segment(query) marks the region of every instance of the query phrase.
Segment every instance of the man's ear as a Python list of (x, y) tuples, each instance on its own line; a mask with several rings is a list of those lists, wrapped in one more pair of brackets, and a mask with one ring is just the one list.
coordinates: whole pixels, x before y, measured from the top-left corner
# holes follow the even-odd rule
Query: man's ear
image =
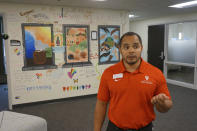
[(143, 51), (143, 45), (141, 43), (141, 47)]

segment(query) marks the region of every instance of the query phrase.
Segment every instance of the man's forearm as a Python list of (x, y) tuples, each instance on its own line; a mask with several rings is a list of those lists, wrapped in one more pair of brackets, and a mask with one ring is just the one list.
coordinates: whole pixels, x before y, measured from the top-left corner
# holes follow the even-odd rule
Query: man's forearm
[(105, 119), (106, 112), (107, 108), (107, 104), (103, 103), (97, 101), (94, 115), (94, 131), (101, 131), (102, 126)]

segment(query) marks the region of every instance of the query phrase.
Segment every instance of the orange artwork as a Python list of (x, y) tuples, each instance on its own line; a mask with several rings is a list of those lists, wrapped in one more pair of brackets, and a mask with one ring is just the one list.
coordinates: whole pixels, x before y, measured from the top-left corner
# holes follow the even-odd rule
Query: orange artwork
[(28, 31), (32, 33), (33, 35), (34, 33), (34, 38), (38, 41), (40, 41), (44, 44), (48, 44), (49, 48), (50, 47), (52, 46), (51, 37), (52, 37), (51, 34), (51, 27), (34, 26), (26, 26), (25, 29), (25, 31)]
[(69, 27), (71, 28), (66, 28), (66, 53), (67, 63), (86, 62), (88, 61), (88, 41), (87, 28), (73, 27)]

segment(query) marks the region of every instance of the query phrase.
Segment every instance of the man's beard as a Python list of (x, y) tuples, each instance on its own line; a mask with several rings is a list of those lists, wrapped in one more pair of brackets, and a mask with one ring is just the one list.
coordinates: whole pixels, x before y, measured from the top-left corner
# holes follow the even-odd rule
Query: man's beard
[(130, 65), (134, 65), (135, 64), (139, 61), (141, 57), (137, 57), (136, 55), (136, 60), (135, 61), (131, 61), (127, 60), (127, 57), (126, 59), (126, 63)]

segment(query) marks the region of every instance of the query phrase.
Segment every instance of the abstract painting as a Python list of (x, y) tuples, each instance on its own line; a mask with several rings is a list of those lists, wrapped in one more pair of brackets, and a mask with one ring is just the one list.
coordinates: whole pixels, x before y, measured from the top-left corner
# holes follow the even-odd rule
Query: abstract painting
[(99, 58), (99, 64), (107, 64), (116, 63), (120, 61), (120, 54), (118, 49), (118, 45), (120, 37), (120, 26), (108, 25), (99, 25), (98, 28), (98, 42)]
[(53, 45), (54, 47), (53, 38), (53, 25), (51, 24), (45, 25), (47, 24), (41, 24), (29, 23), (27, 24), (22, 24), (23, 41), (24, 51), (24, 65), (23, 70), (45, 69), (52, 68), (54, 68), (51, 66), (54, 66), (54, 56), (52, 50)]
[(86, 64), (91, 64), (91, 62), (89, 60), (89, 26), (87, 25), (64, 25), (64, 34), (66, 46), (65, 51), (65, 65), (70, 65), (74, 66), (75, 65), (82, 66)]

